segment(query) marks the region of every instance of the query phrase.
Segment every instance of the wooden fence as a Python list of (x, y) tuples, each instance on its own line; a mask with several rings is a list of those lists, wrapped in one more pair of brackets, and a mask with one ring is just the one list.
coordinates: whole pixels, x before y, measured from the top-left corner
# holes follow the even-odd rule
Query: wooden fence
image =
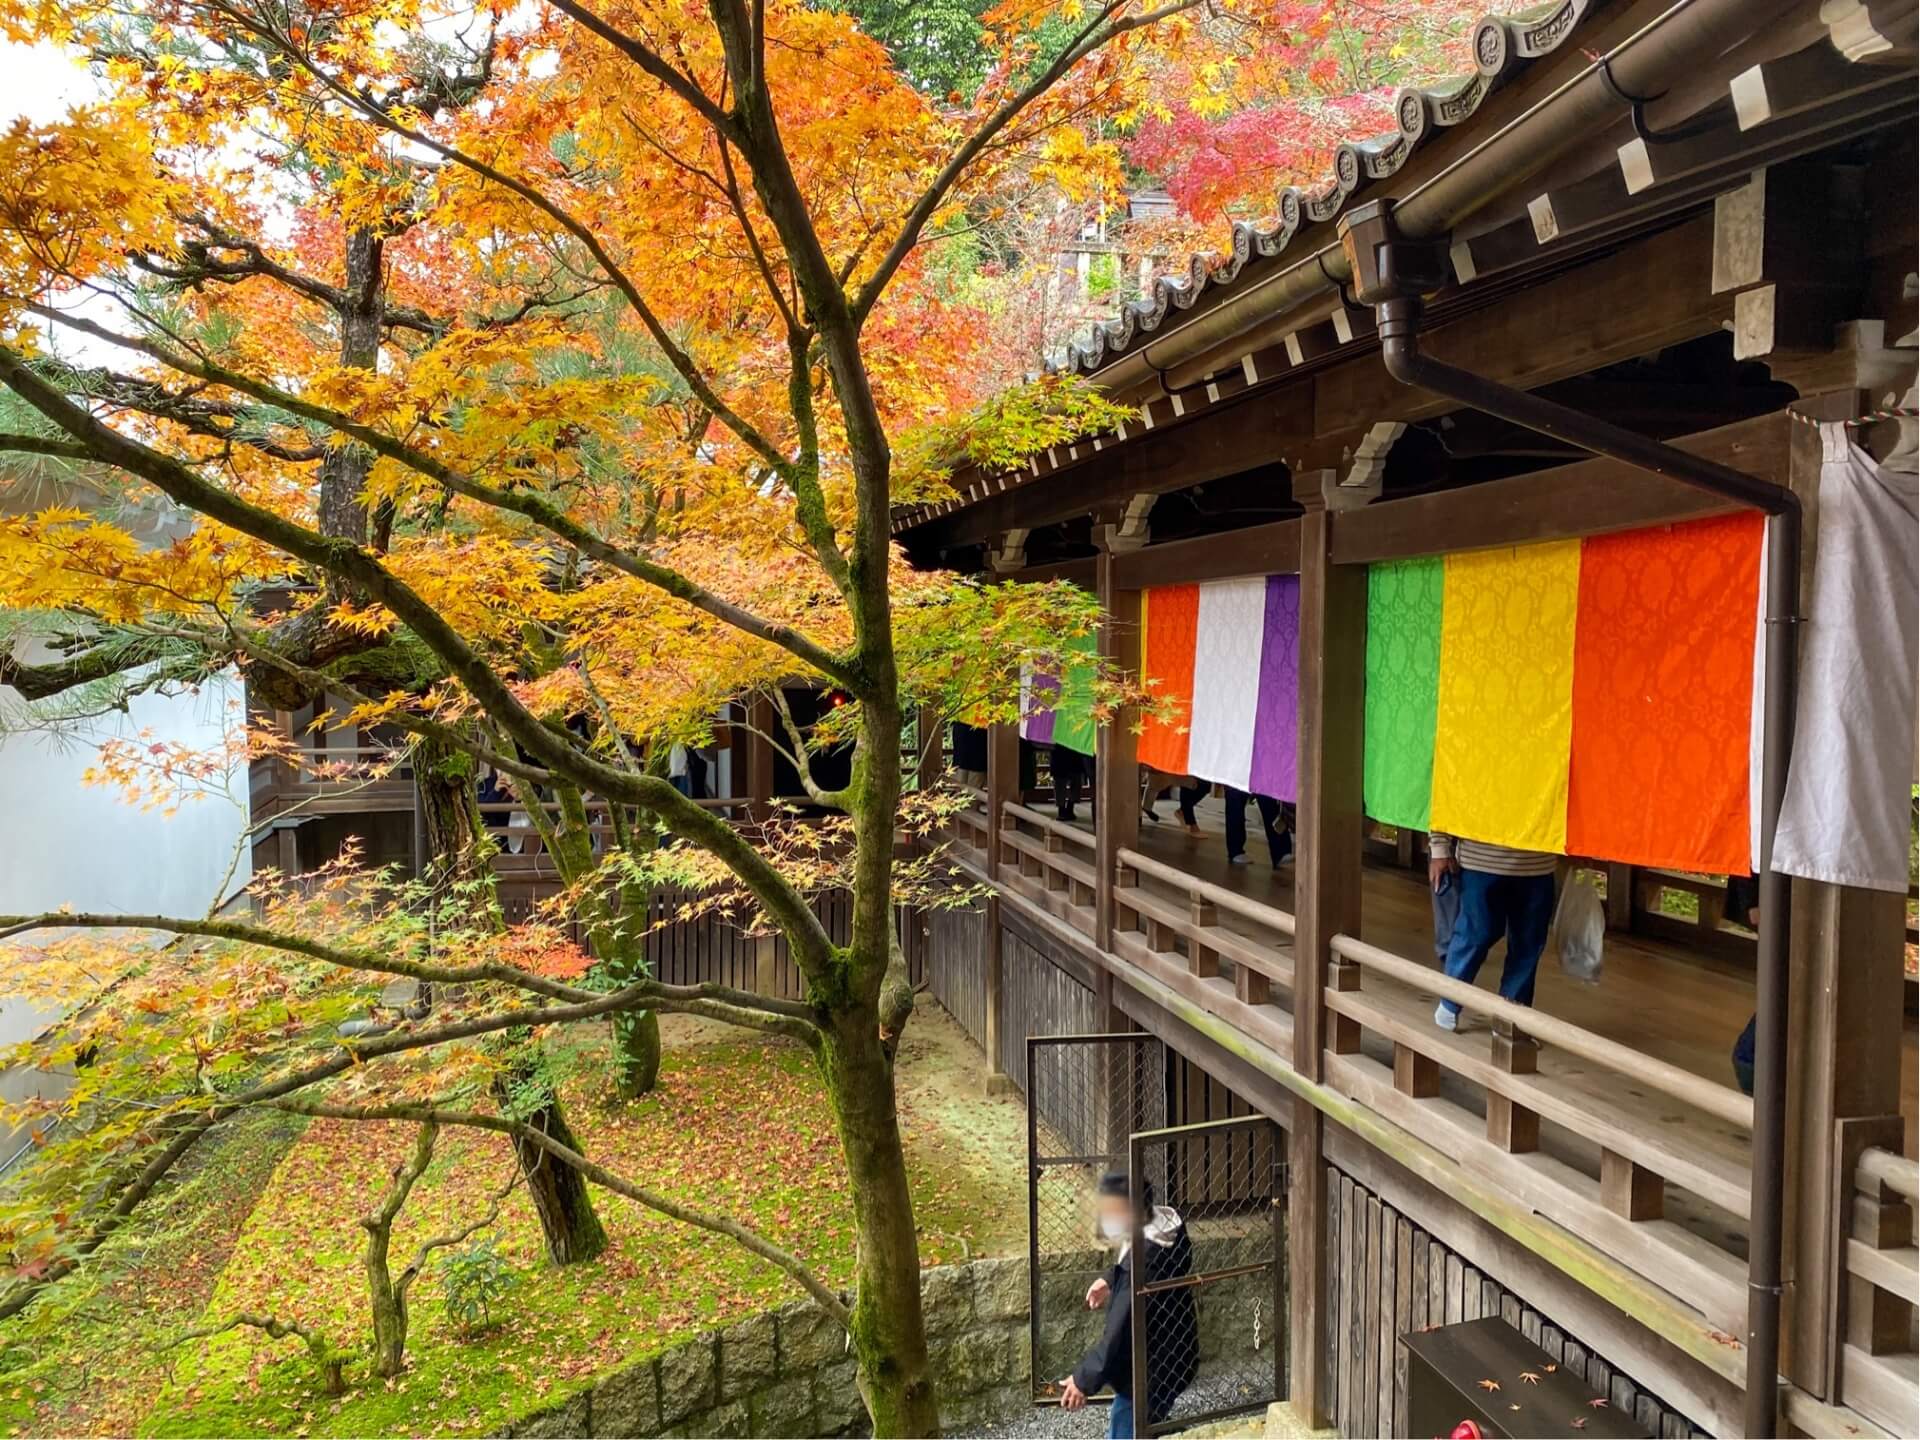
[[(682, 917), (679, 913), (693, 897), (693, 892), (661, 886), (650, 893), (644, 951), (651, 975), (662, 982), (679, 985), (713, 983), (790, 999), (804, 999), (805, 982), (783, 935), (755, 935), (729, 917), (706, 911)], [(908, 963), (910, 981), (917, 986), (926, 983), (928, 948), (923, 915), (904, 905), (896, 909), (896, 923)], [(834, 944), (846, 944), (851, 932), (851, 892), (840, 889), (818, 893), (808, 902)], [(524, 920), (551, 885), (500, 880), (501, 903), (509, 923)], [(576, 924), (576, 938), (585, 941)]]
[(1690, 1420), (1638, 1386), (1624, 1374), (1336, 1167), (1328, 1166), (1329, 1332), (1325, 1381), (1338, 1428), (1346, 1436), (1406, 1435), (1407, 1376), (1397, 1336), (1429, 1326), (1499, 1316), (1654, 1435), (1688, 1437), (1703, 1433)]

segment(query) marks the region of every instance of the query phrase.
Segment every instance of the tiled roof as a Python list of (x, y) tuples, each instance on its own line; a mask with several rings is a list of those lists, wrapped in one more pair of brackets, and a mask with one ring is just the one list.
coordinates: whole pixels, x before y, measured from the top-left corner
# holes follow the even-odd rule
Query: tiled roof
[(1203, 253), (1192, 256), (1184, 274), (1166, 271), (1156, 278), (1149, 294), (1126, 304), (1115, 319), (1100, 324), (1055, 361), (1053, 369), (1088, 374), (1105, 366), (1137, 340), (1158, 330), (1171, 313), (1188, 311), (1208, 292), (1232, 286), (1251, 259), (1281, 256), (1303, 228), (1334, 219), (1367, 184), (1393, 177), (1420, 147), (1444, 131), (1470, 120), (1490, 94), (1526, 64), (1561, 47), (1586, 15), (1604, 0), (1554, 0), (1504, 16), (1488, 15), (1476, 23), (1472, 43), (1475, 71), (1429, 87), (1408, 87), (1395, 102), (1396, 130), (1381, 135), (1344, 141), (1335, 149), (1331, 172), (1317, 188), (1288, 187), (1279, 195), (1277, 215), (1270, 225), (1236, 221), (1227, 254)]

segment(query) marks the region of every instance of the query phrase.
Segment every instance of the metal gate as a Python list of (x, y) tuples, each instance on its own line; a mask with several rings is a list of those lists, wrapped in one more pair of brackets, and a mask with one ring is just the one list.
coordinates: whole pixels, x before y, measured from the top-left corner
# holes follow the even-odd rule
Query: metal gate
[(1027, 1038), (1030, 1347), (1032, 1392), (1036, 1405), (1058, 1404), (1063, 1381), (1102, 1335), (1108, 1315), (1087, 1305), (1089, 1287), (1109, 1274), (1117, 1258), (1096, 1233), (1094, 1191), (1103, 1173), (1125, 1172), (1138, 1217), (1130, 1253), (1149, 1257), (1130, 1296), (1135, 1435), (1156, 1435), (1264, 1406), (1286, 1394), (1285, 1147), (1279, 1126), (1259, 1115), (1166, 1128), (1171, 1057), (1156, 1036), (1121, 1033)]
[(1114, 1263), (1096, 1232), (1094, 1193), (1103, 1172), (1127, 1170), (1130, 1137), (1166, 1124), (1168, 1055), (1159, 1039), (1142, 1032), (1027, 1038), (1026, 1083), (1028, 1130), (1029, 1281), (1031, 1385), (1035, 1404), (1058, 1404), (1062, 1382), (1101, 1335), (1106, 1315), (1086, 1306), (1087, 1291)]
[(1131, 1253), (1147, 1259), (1133, 1264), (1131, 1337), (1135, 1436), (1154, 1436), (1265, 1407), (1287, 1394), (1286, 1153), (1282, 1130), (1267, 1116), (1247, 1116), (1138, 1133), (1130, 1137), (1129, 1170), (1136, 1221)]

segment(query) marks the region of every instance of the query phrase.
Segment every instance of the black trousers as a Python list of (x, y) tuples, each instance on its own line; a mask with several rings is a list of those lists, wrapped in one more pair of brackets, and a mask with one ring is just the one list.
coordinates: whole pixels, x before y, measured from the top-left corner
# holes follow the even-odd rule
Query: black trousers
[(1086, 782), (1091, 793), (1094, 765), (1092, 758), (1063, 746), (1055, 745), (1051, 747), (1050, 760), (1057, 814), (1062, 820), (1074, 818), (1074, 807), (1077, 802), (1082, 781)]
[(1205, 798), (1210, 788), (1206, 783), (1195, 786), (1179, 786), (1178, 791), (1179, 812), (1182, 820), (1190, 826), (1198, 824), (1194, 808), (1198, 802)]
[[(1245, 854), (1247, 839), (1245, 811), (1248, 793), (1225, 786), (1225, 830), (1227, 851), (1230, 857)], [(1255, 795), (1265, 832), (1271, 860), (1277, 865), (1283, 857), (1285, 843), (1277, 826), (1282, 806), (1278, 800), (1264, 795)]]

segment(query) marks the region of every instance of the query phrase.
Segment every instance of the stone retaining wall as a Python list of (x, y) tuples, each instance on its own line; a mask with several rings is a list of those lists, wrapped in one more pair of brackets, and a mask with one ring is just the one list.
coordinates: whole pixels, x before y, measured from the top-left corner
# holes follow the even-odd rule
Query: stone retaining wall
[[(513, 1437), (786, 1437), (863, 1435), (867, 1425), (844, 1332), (809, 1301), (800, 1300), (682, 1342), (651, 1359), (616, 1371), (518, 1421), (503, 1434)], [(1009, 1419), (1031, 1406), (1028, 1271), (1024, 1256), (924, 1270), (923, 1293), (932, 1364), (944, 1429), (956, 1435)], [(1209, 1287), (1200, 1304), (1203, 1375), (1239, 1368), (1273, 1340), (1259, 1290), (1240, 1279)], [(1105, 1316), (1087, 1310), (1082, 1299), (1087, 1282), (1112, 1260), (1105, 1252), (1092, 1251), (1050, 1256), (1043, 1280), (1043, 1355), (1077, 1354), (1097, 1338)], [(1209, 1268), (1208, 1242), (1196, 1246), (1197, 1269)]]
[[(639, 1437), (666, 1436), (790, 1437), (858, 1435), (867, 1425), (844, 1332), (809, 1301), (801, 1300), (680, 1343), (650, 1360), (617, 1371), (514, 1424), (505, 1434), (515, 1437)], [(1013, 1257), (928, 1269), (922, 1279), (933, 1368), (945, 1426), (954, 1432), (1008, 1418), (1028, 1406), (1028, 1291), (1025, 1259)]]

